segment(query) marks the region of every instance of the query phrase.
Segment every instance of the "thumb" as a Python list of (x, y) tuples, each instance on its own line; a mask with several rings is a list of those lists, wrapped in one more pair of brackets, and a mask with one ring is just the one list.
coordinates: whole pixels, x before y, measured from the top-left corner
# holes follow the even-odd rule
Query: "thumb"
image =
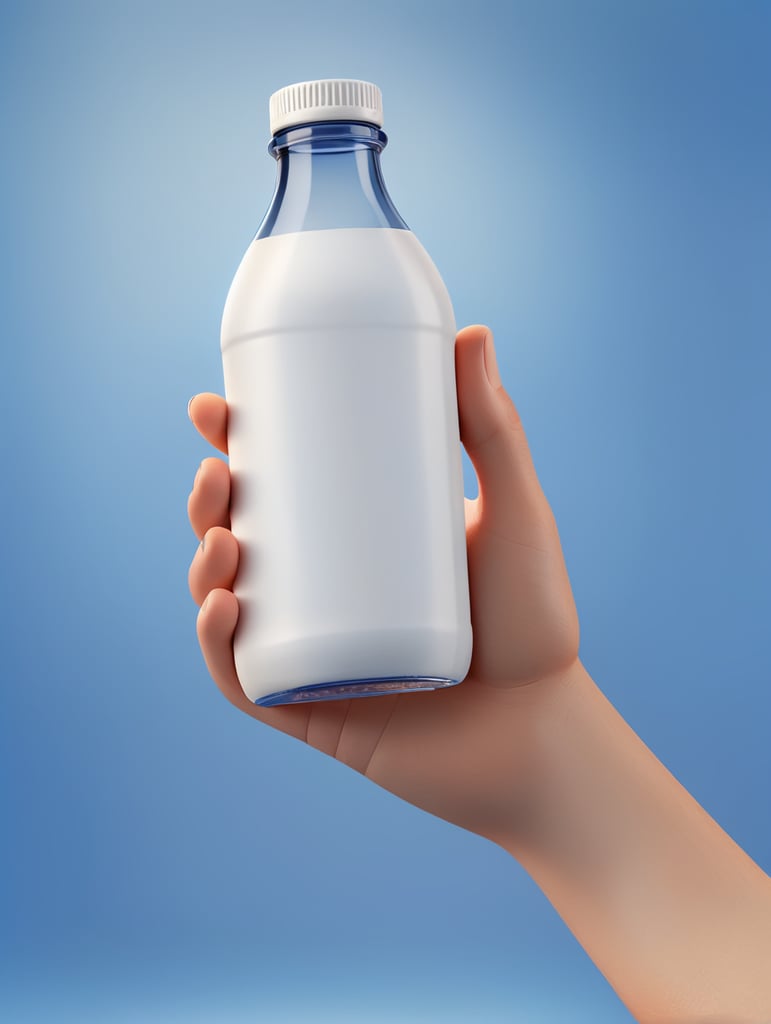
[(530, 511), (537, 518), (542, 514), (545, 501), (532, 460), (524, 429), (514, 403), (502, 385), (497, 365), (492, 332), (482, 324), (464, 327), (457, 335), (455, 349), (456, 378), (461, 441), (469, 456), (476, 472), (484, 518), (489, 526), (505, 536), (514, 509), (526, 516)]

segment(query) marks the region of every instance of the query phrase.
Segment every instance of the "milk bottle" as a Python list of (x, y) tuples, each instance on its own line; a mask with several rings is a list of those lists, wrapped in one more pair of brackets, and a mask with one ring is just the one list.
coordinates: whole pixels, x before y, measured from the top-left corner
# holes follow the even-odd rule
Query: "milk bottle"
[(455, 319), (448, 293), (430, 257), (396, 211), (383, 182), (379, 155), (385, 144), (380, 89), (367, 81), (335, 79), (299, 83), (282, 88), (270, 98), (271, 153), (277, 161), (277, 186), (270, 206), (233, 279), (223, 314), (221, 337), (232, 486), (230, 527), (240, 546), (240, 561), (234, 589), (241, 610), (233, 644), (236, 668), (244, 693), (263, 706), (435, 689), (455, 685), (467, 675), (472, 647), (464, 515), (464, 499), (454, 363)]

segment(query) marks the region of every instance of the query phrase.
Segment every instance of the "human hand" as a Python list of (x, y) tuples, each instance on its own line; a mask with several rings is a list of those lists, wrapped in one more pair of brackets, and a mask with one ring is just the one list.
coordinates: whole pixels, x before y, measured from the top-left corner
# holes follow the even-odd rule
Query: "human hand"
[[(196, 627), (207, 667), (225, 696), (244, 712), (344, 762), (406, 801), (493, 841), (512, 854), (532, 876), (638, 1022), (770, 1021), (771, 987), (767, 966), (771, 949), (771, 881), (675, 780), (601, 693), (578, 659), (578, 621), (554, 519), (536, 477), (525, 435), (513, 403), (497, 379), (488, 329), (473, 325), (457, 334), (455, 356), (461, 438), (478, 475), (479, 499), (466, 501), (466, 531), (473, 634), (472, 659), (467, 677), (459, 686), (433, 691), (264, 708), (252, 704), (241, 691), (231, 648), (239, 607), (232, 590), (238, 565), (238, 544), (229, 530), (230, 479), (227, 465), (217, 458), (204, 459), (187, 506), (193, 530), (206, 541), (192, 561), (188, 583), (200, 610)], [(189, 413), (200, 433), (224, 453), (227, 449), (227, 406), (220, 396), (205, 394), (193, 398)]]
[[(498, 377), (491, 332), (481, 325), (460, 330), (456, 340), (455, 358), (461, 440), (474, 466), (479, 484), (479, 498), (464, 501), (474, 650), (468, 676), (459, 686), (433, 691), (264, 708), (251, 703), (240, 688), (233, 658), (232, 644), (239, 606), (232, 590), (238, 567), (239, 546), (229, 527), (230, 476), (226, 462), (212, 457), (203, 461), (187, 504), (192, 530), (203, 540), (189, 568), (189, 588), (200, 609), (197, 621), (198, 638), (209, 672), (225, 696), (242, 711), (345, 763), (389, 791), (437, 816), (494, 840), (511, 829), (511, 818), (527, 784), (532, 725), (541, 701), (554, 691), (578, 657), (578, 621), (555, 522), (536, 475), (521, 420)], [(191, 400), (189, 412), (194, 425), (213, 446), (227, 454), (227, 405), (221, 396), (200, 393)]]

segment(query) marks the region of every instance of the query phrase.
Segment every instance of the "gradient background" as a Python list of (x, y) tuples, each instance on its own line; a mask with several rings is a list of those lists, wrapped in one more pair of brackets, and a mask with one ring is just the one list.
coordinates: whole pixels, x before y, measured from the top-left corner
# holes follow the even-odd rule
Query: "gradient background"
[[(198, 390), (222, 391), (218, 324), (230, 279), (269, 202), (276, 168), (268, 153), (267, 97), (283, 84), (315, 77), (361, 77), (382, 86), (389, 143), (382, 166), (396, 206), (432, 255), (453, 296), (458, 323), (486, 322), (495, 332), (503, 381), (520, 408), (545, 491), (555, 511), (581, 617), (583, 659), (601, 687), (660, 758), (760, 865), (771, 870), (769, 383), (771, 311), (771, 5), (748, 3), (295, 3), (4, 3), (0, 17), (3, 374), (3, 692), (0, 728), (0, 1017), (7, 1022), (469, 1022), (626, 1022), (630, 1016), (527, 875), (497, 847), (397, 800), (348, 768), (234, 711), (210, 681), (197, 646), (186, 572), (196, 544), (186, 519), (186, 501), (199, 460), (211, 453), (186, 418), (186, 400)], [(465, 454), (466, 494), (477, 489)]]

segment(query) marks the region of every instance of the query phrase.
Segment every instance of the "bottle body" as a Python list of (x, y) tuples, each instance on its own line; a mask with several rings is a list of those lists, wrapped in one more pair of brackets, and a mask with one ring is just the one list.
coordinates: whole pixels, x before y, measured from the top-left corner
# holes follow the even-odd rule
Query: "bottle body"
[(228, 437), (232, 482), (231, 523), (241, 551), (235, 591), (241, 609), (233, 648), (239, 680), (250, 699), (264, 705), (438, 688), (462, 681), (469, 668), (472, 644), (466, 554), (463, 487), (454, 364), (455, 321), (448, 294), (428, 255), (410, 230), (387, 228), (333, 228), (257, 238), (246, 253), (229, 292), (222, 327), (222, 357), (229, 414)]

